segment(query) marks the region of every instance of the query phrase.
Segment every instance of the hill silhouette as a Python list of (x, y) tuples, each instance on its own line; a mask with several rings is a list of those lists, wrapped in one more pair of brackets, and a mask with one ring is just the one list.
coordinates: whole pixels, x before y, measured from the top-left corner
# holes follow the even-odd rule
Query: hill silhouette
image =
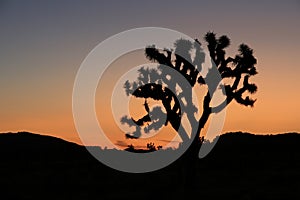
[(13, 161), (29, 159), (32, 160), (48, 160), (67, 159), (71, 159), (75, 152), (77, 152), (81, 147), (74, 143), (68, 142), (62, 139), (50, 136), (35, 134), (27, 132), (19, 132), (17, 133), (10, 133), (0, 134), (0, 154), (2, 159), (10, 160)]
[[(100, 163), (89, 154), (84, 146), (62, 140), (58, 138), (24, 132), (8, 133), (0, 134), (0, 154), (1, 158), (0, 167), (0, 191), (3, 199), (105, 199), (159, 199), (163, 198), (174, 199), (192, 199), (190, 191), (182, 188), (182, 183), (184, 179), (181, 174), (181, 168), (180, 159), (163, 169), (154, 172), (141, 174), (133, 174), (116, 171)], [(208, 155), (197, 163), (197, 187), (189, 190), (197, 190), (199, 198), (208, 199), (296, 199), (300, 197), (298, 193), (300, 186), (300, 134), (292, 133), (273, 135), (255, 135), (247, 133), (238, 132), (221, 135), (215, 147)]]

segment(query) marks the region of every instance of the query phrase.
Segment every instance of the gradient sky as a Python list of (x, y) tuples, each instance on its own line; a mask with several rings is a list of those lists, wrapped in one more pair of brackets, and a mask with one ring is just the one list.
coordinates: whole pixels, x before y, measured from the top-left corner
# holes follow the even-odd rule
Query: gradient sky
[(0, 112), (0, 132), (25, 130), (60, 137), (67, 140), (80, 143), (72, 118), (72, 92), (74, 80), (81, 63), (87, 55), (98, 43), (115, 34), (133, 28), (149, 26), (155, 26), (173, 29), (184, 33), (194, 38), (202, 38), (205, 32), (212, 30), (219, 35), (226, 34), (231, 38), (232, 44), (228, 51), (228, 55), (234, 56), (238, 46), (242, 42), (247, 44), (254, 49), (258, 62), (257, 67), (259, 74), (250, 80), (258, 84), (258, 92), (254, 97), (258, 99), (253, 109), (240, 106), (233, 102), (227, 109), (227, 116), (223, 132), (240, 130), (263, 134), (296, 131), (300, 132), (300, 104), (300, 95), (299, 91), (300, 81), (299, 47), (300, 43), (300, 1), (295, 1), (183, 1), (179, 2), (169, 1), (125, 1), (53, 1), (2, 1), (0, 3)]

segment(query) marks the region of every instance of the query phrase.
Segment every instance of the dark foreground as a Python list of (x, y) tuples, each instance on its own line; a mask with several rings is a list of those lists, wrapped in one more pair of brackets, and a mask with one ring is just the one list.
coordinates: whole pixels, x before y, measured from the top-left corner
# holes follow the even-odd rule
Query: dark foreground
[(55, 138), (27, 133), (20, 133), (16, 134), (0, 134), (0, 199), (80, 199), (84, 200), (92, 199), (212, 199), (243, 199), (247, 200), (254, 199), (300, 199), (300, 135), (291, 133), (273, 136), (260, 136), (248, 134), (236, 133), (222, 135), (211, 153), (197, 164), (197, 183), (195, 188), (184, 188), (180, 160), (165, 168), (155, 172), (143, 174), (132, 174), (120, 172), (109, 168), (100, 163), (91, 156), (84, 147)]

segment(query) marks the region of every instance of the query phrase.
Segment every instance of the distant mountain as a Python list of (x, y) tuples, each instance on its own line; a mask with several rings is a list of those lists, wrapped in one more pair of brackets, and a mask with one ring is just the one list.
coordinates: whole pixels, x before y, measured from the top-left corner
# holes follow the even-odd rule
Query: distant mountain
[[(15, 159), (17, 158), (24, 159), (24, 153), (28, 157), (34, 158), (34, 156), (38, 156), (41, 159), (55, 159), (65, 157), (70, 160), (76, 154), (86, 152), (85, 147), (56, 137), (38, 134), (26, 132), (18, 132), (16, 133), (0, 133), (0, 154), (2, 158)], [(243, 132), (230, 132), (222, 135), (218, 138), (218, 141), (214, 151), (232, 153), (236, 151), (236, 153), (241, 153), (241, 151), (246, 151), (249, 153), (254, 153), (258, 151), (268, 152), (272, 151), (273, 153), (277, 152), (294, 151), (299, 150), (300, 145), (300, 134), (295, 132), (291, 133), (285, 133), (273, 135), (260, 135)], [(147, 151), (141, 151), (141, 153), (149, 152)], [(13, 157), (9, 156), (14, 153)]]
[(66, 141), (62, 139), (50, 136), (42, 135), (26, 132), (19, 132), (17, 133), (4, 133), (0, 134), (0, 156), (2, 160), (10, 161), (25, 160), (40, 160), (49, 161), (66, 159), (68, 160), (73, 159), (79, 155), (82, 155), (82, 152), (86, 150), (84, 147), (74, 143)]
[(20, 132), (14, 133), (11, 132), (7, 133), (0, 133), (0, 148), (4, 147), (1, 145), (5, 145), (10, 146), (11, 144), (15, 144), (15, 145), (24, 147), (28, 146), (28, 147), (32, 146), (29, 144), (33, 143), (38, 146), (41, 147), (46, 147), (43, 145), (53, 145), (57, 147), (64, 145), (73, 146), (80, 146), (76, 144), (71, 142), (69, 142), (64, 140), (56, 137), (38, 134), (34, 133), (26, 132)]
[(90, 155), (84, 146), (62, 140), (58, 138), (25, 132), (7, 133), (0, 134), (0, 184), (1, 198), (6, 199), (59, 199), (160, 199), (191, 199), (196, 193), (200, 199), (280, 199), (300, 199), (299, 189), (300, 185), (300, 133), (291, 133), (272, 135), (257, 135), (239, 132), (222, 134), (211, 152), (197, 163), (197, 187), (186, 191), (182, 184), (186, 178), (182, 175), (181, 160), (176, 161), (166, 168), (151, 173), (133, 174), (116, 171), (99, 162)]
[(292, 167), (296, 163), (300, 164), (300, 133), (287, 133), (272, 135), (257, 135), (248, 133), (238, 132), (234, 132), (232, 133), (228, 133), (221, 135), (215, 146), (205, 159), (210, 161), (217, 165), (222, 165), (223, 162), (228, 164), (222, 167), (228, 168), (240, 166), (240, 163), (244, 163), (247, 167), (251, 167), (255, 168), (259, 167), (267, 169), (268, 167), (272, 168), (277, 165), (277, 167), (291, 165)]

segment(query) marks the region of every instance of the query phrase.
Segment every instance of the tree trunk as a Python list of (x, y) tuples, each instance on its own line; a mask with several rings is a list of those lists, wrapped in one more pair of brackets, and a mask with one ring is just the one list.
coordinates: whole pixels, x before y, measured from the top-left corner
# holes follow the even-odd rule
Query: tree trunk
[(206, 109), (203, 113), (201, 119), (200, 117), (198, 128), (195, 137), (192, 142), (190, 146), (187, 150), (183, 155), (182, 163), (183, 177), (184, 190), (188, 192), (197, 188), (197, 182), (200, 180), (197, 180), (197, 175), (199, 159), (198, 156), (203, 140), (201, 139), (200, 138), (200, 134), (209, 117), (210, 113), (210, 109)]

